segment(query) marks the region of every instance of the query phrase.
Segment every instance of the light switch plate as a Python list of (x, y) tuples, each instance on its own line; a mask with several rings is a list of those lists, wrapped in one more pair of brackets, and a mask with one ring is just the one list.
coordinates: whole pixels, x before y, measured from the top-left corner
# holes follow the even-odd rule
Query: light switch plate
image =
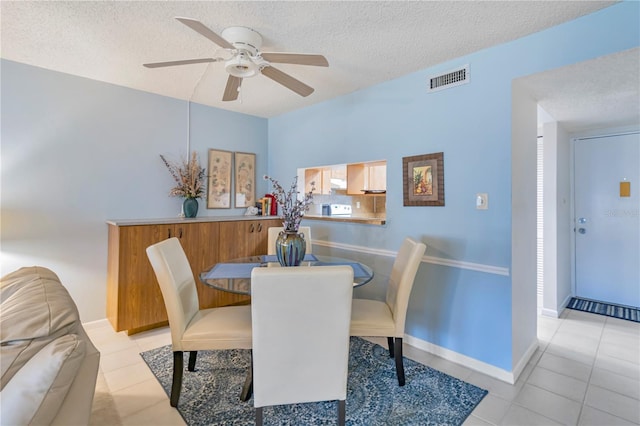
[(489, 209), (488, 208), (488, 194), (486, 193), (480, 193), (476, 194), (476, 209), (483, 210)]

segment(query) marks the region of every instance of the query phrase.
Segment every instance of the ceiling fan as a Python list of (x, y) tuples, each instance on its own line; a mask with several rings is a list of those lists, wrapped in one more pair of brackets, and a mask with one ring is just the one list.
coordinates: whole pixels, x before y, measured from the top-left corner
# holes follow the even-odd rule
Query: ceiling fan
[(272, 66), (271, 63), (280, 63), (328, 67), (328, 62), (324, 56), (313, 54), (302, 54), (271, 52), (261, 52), (262, 38), (260, 34), (254, 30), (246, 27), (228, 27), (219, 35), (200, 22), (190, 18), (176, 17), (177, 20), (191, 28), (222, 48), (215, 52), (221, 56), (213, 58), (192, 59), (142, 64), (148, 68), (154, 68), (181, 65), (224, 61), (226, 70), (229, 74), (223, 96), (222, 101), (232, 101), (237, 99), (240, 87), (243, 79), (255, 76), (259, 73), (286, 87), (304, 98), (314, 92), (313, 88)]

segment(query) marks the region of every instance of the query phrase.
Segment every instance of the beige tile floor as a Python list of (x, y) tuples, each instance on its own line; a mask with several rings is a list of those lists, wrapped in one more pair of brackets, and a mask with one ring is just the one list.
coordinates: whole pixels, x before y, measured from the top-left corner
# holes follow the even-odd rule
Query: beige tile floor
[[(538, 317), (539, 347), (516, 384), (511, 385), (422, 351), (405, 345), (405, 356), (488, 390), (488, 394), (465, 422), (465, 426), (478, 425), (640, 425), (640, 324), (566, 309), (559, 319)], [(102, 402), (96, 401), (91, 425), (117, 425), (113, 413), (105, 415), (100, 406), (106, 398), (112, 397), (121, 425), (185, 425), (177, 410), (170, 407), (166, 394), (139, 355), (143, 351), (171, 343), (168, 327), (128, 336), (124, 332), (115, 333), (106, 320), (86, 325), (89, 336), (101, 352), (101, 372), (98, 384)], [(385, 344), (385, 338), (377, 343)]]

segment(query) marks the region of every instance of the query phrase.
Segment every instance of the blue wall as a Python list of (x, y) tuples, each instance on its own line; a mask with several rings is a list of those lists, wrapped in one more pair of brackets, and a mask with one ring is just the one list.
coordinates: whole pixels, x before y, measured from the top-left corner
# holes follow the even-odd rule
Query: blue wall
[[(191, 104), (190, 140), (192, 149), (202, 154), (202, 165), (207, 168), (207, 157), (209, 149), (214, 149), (238, 152), (256, 153), (256, 197), (260, 199), (268, 190), (268, 184), (261, 177), (267, 173), (267, 162), (268, 154), (267, 133), (268, 123), (266, 119), (213, 108), (197, 104)], [(247, 208), (215, 209), (205, 210), (206, 198), (201, 201), (201, 208), (197, 216), (243, 215)], [(231, 206), (235, 205), (232, 191), (232, 197)], [(235, 185), (234, 177), (232, 177), (233, 184)]]
[[(288, 180), (296, 168), (383, 159), (387, 159), (387, 226), (361, 228), (347, 230), (342, 224), (329, 225), (322, 223), (320, 235), (330, 241), (396, 251), (405, 235), (426, 242), (428, 256), (495, 267), (511, 268), (511, 83), (516, 78), (639, 46), (640, 4), (627, 1), (576, 20), (518, 40), (456, 59), (422, 71), (332, 100), (274, 118), (269, 121), (269, 171), (276, 178)], [(431, 264), (423, 264), (413, 290), (407, 326), (408, 334), (511, 372), (511, 286), (518, 286), (510, 277)], [(402, 157), (443, 151), (444, 157), (446, 206), (442, 207), (404, 207), (402, 197)], [(427, 94), (428, 77), (466, 64), (470, 66), (470, 84)], [(477, 192), (489, 193), (489, 211), (476, 210), (474, 202)]]
[[(83, 322), (106, 318), (107, 219), (175, 218), (181, 211), (181, 199), (167, 196), (174, 182), (160, 159), (160, 154), (177, 161), (187, 156), (187, 129), (190, 120), (191, 149), (199, 154), (202, 166), (206, 166), (207, 151), (211, 148), (256, 153), (257, 173), (265, 173), (267, 166), (267, 119), (192, 104), (189, 121), (187, 102), (9, 61), (2, 60), (1, 86), (1, 219), (0, 271), (3, 275), (21, 266), (39, 265), (52, 268), (60, 277), (77, 303)], [(200, 200), (199, 216), (242, 214), (245, 209), (206, 210), (206, 200)], [(266, 181), (258, 180), (258, 194), (267, 191)]]

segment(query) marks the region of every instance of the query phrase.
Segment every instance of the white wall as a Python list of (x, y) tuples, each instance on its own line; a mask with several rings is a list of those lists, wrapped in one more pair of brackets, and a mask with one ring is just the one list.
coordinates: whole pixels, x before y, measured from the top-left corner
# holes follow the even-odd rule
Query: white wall
[(560, 314), (569, 301), (572, 293), (571, 286), (571, 242), (573, 238), (573, 223), (571, 209), (572, 204), (571, 189), (571, 166), (572, 162), (570, 137), (564, 127), (559, 124), (557, 128), (557, 150), (558, 168), (556, 176), (557, 181), (556, 198), (557, 250), (557, 268), (556, 311)]
[(557, 257), (558, 253), (557, 240), (557, 178), (558, 166), (557, 149), (558, 145), (557, 132), (558, 122), (548, 122), (543, 125), (543, 139), (544, 153), (543, 166), (544, 180), (543, 184), (544, 222), (543, 237), (544, 241), (543, 276), (544, 284), (542, 314), (546, 316), (558, 317), (557, 302)]
[(511, 288), (512, 306), (512, 367), (516, 378), (524, 368), (530, 356), (537, 346), (537, 327), (536, 314), (537, 310), (536, 281), (536, 193), (537, 169), (536, 165), (537, 147), (537, 103), (516, 79), (512, 85), (511, 169), (512, 173), (511, 203), (512, 213), (512, 284)]
[(558, 317), (566, 305), (571, 295), (571, 238), (572, 232), (570, 182), (571, 159), (570, 154), (570, 143), (568, 135), (561, 125), (556, 122), (549, 122), (544, 124), (544, 167), (544, 286), (542, 314), (546, 316)]

